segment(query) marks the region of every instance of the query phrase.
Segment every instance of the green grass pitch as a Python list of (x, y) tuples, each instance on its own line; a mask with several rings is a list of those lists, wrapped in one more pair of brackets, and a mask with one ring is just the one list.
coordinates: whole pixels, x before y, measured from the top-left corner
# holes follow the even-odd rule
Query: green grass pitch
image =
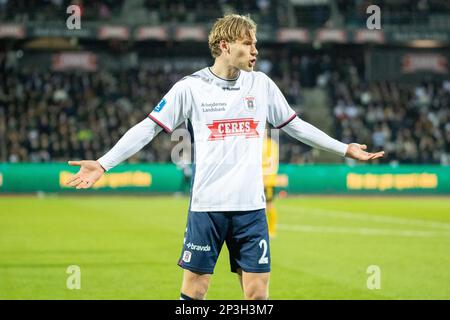
[[(181, 249), (186, 221), (188, 199), (181, 197), (12, 197), (2, 196), (0, 200), (0, 299), (178, 299), (183, 270), (176, 265)], [(387, 197), (316, 197), (277, 198), (276, 203), (279, 213), (279, 228), (277, 237), (271, 241), (272, 269), (270, 288), (270, 299), (450, 299), (450, 199), (445, 197), (438, 198), (416, 197), (399, 198)], [(242, 299), (242, 294), (236, 276), (229, 271), (227, 250), (224, 246), (211, 282), (207, 299)], [(71, 264), (81, 267), (81, 290), (70, 290), (66, 288), (67, 269)], [(367, 280), (371, 275), (366, 271), (371, 264), (380, 267), (380, 289), (368, 289)]]

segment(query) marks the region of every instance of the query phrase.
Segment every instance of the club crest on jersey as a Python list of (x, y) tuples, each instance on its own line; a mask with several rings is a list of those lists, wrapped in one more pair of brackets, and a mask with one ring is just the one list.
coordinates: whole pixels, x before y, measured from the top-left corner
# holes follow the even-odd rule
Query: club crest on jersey
[(255, 97), (253, 96), (247, 96), (244, 98), (244, 102), (245, 110), (250, 111), (255, 111), (256, 109), (256, 104)]
[(163, 109), (166, 104), (166, 100), (163, 98), (159, 103), (154, 109), (155, 112), (159, 112)]
[(260, 121), (256, 121), (252, 118), (242, 118), (240, 119), (214, 120), (212, 124), (207, 125), (211, 132), (208, 140), (222, 140), (229, 136), (244, 136), (247, 138), (255, 138), (260, 136), (256, 129), (259, 122)]

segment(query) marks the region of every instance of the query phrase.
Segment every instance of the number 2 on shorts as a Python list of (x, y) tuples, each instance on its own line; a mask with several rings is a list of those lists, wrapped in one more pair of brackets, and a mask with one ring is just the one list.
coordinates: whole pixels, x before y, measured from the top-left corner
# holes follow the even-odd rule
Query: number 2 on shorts
[(267, 252), (267, 241), (264, 239), (262, 239), (259, 243), (259, 247), (263, 249), (263, 253), (258, 262), (258, 264), (268, 264), (268, 257), (266, 256)]

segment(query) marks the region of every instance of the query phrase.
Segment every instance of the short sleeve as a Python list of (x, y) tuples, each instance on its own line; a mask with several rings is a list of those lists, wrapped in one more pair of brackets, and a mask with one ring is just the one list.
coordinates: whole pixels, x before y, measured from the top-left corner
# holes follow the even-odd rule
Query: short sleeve
[(189, 118), (191, 103), (191, 96), (189, 88), (187, 87), (186, 80), (181, 80), (174, 85), (167, 93), (149, 115), (150, 120), (151, 119), (164, 129), (164, 131), (169, 133), (171, 132), (186, 119)]
[(268, 106), (267, 121), (271, 124), (276, 128), (280, 129), (286, 125), (296, 117), (296, 113), (289, 105), (284, 96), (280, 90), (277, 86), (269, 77), (264, 74), (268, 87)]

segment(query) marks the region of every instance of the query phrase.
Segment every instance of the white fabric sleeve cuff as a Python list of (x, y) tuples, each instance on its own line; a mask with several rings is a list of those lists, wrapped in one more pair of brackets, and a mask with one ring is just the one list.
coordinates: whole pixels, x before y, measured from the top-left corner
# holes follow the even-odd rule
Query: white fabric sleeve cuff
[(297, 117), (296, 117), (282, 128), (284, 131), (294, 138), (312, 147), (318, 148), (327, 151), (337, 154), (344, 157), (347, 151), (348, 145), (337, 140), (332, 138), (322, 131), (310, 124), (304, 121)]
[(114, 147), (103, 156), (97, 160), (104, 169), (108, 171), (120, 163), (133, 155), (141, 149), (153, 139), (153, 138), (163, 129), (148, 117), (134, 126), (127, 131), (120, 140), (116, 143)]

